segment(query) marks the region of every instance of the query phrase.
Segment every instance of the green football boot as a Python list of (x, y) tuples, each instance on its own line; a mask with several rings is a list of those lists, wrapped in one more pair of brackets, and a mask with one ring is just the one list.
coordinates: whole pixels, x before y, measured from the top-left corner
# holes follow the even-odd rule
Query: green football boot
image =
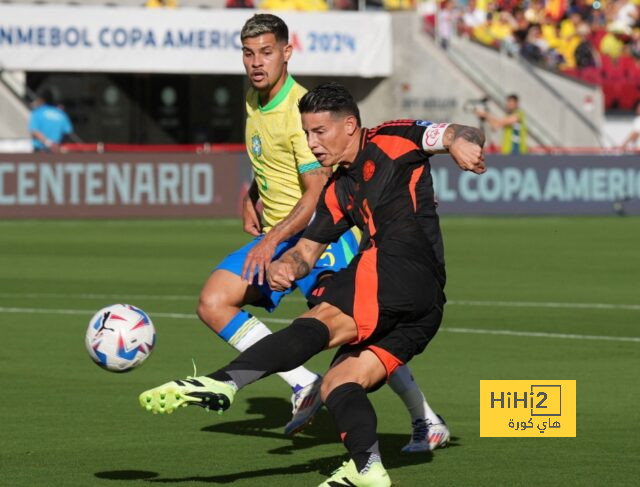
[(389, 476), (381, 462), (372, 462), (367, 472), (363, 474), (359, 473), (352, 459), (348, 462), (344, 462), (342, 466), (334, 472), (331, 477), (321, 484), (319, 487), (390, 487), (392, 484)]
[(139, 397), (139, 401), (142, 407), (153, 413), (169, 414), (181, 406), (196, 405), (209, 410), (213, 410), (221, 414), (230, 407), (237, 389), (231, 384), (215, 380), (205, 376), (189, 377), (185, 379), (172, 381), (144, 392)]

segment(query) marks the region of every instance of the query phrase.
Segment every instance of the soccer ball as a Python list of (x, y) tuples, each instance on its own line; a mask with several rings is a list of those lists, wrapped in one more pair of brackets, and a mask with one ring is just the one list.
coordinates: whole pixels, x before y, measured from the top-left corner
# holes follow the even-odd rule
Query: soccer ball
[(147, 314), (140, 309), (128, 304), (116, 304), (101, 309), (93, 316), (86, 331), (85, 346), (92, 360), (101, 367), (114, 372), (125, 372), (131, 370), (142, 363), (150, 354), (155, 344), (156, 335), (154, 326)]

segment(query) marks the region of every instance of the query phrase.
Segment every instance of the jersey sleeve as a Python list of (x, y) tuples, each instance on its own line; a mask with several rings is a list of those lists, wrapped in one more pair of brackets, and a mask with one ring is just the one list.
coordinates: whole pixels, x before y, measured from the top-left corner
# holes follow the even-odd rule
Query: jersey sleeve
[(291, 135), (291, 143), (297, 169), (299, 174), (303, 174), (311, 170), (316, 169), (321, 167), (321, 165), (308, 147), (307, 139), (302, 127), (300, 115), (296, 108), (289, 120), (289, 132)]
[(373, 129), (372, 133), (376, 135), (384, 135), (399, 136), (410, 140), (424, 152), (429, 155), (436, 153), (445, 152), (443, 145), (443, 140), (444, 132), (449, 123), (441, 123), (424, 120), (397, 120), (395, 121), (387, 122)]
[(338, 189), (335, 179), (331, 179), (321, 194), (316, 209), (315, 216), (301, 237), (324, 244), (337, 241), (342, 234), (349, 230), (354, 224), (341, 207), (337, 193)]

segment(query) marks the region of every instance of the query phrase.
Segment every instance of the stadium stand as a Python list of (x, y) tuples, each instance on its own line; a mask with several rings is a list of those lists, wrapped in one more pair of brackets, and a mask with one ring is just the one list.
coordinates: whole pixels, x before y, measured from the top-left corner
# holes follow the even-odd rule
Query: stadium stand
[(322, 11), (330, 9), (343, 10), (383, 9), (392, 11), (409, 10), (416, 8), (416, 0), (81, 0), (0, 0), (0, 4), (54, 4), (84, 6), (142, 7), (155, 8), (174, 8), (183, 7), (216, 9), (223, 8), (258, 8), (271, 10)]
[[(438, 5), (440, 11), (453, 7), (457, 25), (457, 33), (487, 47), (499, 50), (511, 56), (520, 56), (531, 63), (560, 73), (583, 82), (601, 86), (605, 96), (605, 109), (630, 111), (640, 98), (640, 3), (636, 0), (550, 0), (546, 2), (539, 0), (498, 0), (492, 3), (485, 0), (470, 0), (466, 2), (449, 0)], [(426, 30), (437, 33), (438, 12), (432, 12), (424, 18)]]

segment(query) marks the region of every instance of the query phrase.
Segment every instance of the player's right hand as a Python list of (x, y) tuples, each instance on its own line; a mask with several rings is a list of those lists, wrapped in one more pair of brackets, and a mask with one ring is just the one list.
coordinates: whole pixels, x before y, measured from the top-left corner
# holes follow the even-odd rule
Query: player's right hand
[(243, 228), (245, 232), (253, 236), (257, 236), (261, 234), (262, 228), (259, 216), (253, 203), (250, 198), (245, 197), (243, 201), (243, 212), (242, 216), (243, 222)]
[(486, 171), (486, 167), (483, 148), (475, 142), (468, 141), (461, 137), (454, 139), (449, 150), (451, 156), (460, 168), (465, 171), (470, 171), (480, 175)]
[(250, 284), (257, 273), (257, 284), (262, 286), (267, 267), (273, 258), (277, 247), (277, 242), (270, 238), (268, 234), (260, 241), (248, 252), (244, 262), (241, 274), (241, 278), (247, 280)]
[(295, 280), (292, 264), (277, 260), (272, 262), (267, 268), (266, 275), (267, 281), (271, 289), (282, 292), (290, 288)]

